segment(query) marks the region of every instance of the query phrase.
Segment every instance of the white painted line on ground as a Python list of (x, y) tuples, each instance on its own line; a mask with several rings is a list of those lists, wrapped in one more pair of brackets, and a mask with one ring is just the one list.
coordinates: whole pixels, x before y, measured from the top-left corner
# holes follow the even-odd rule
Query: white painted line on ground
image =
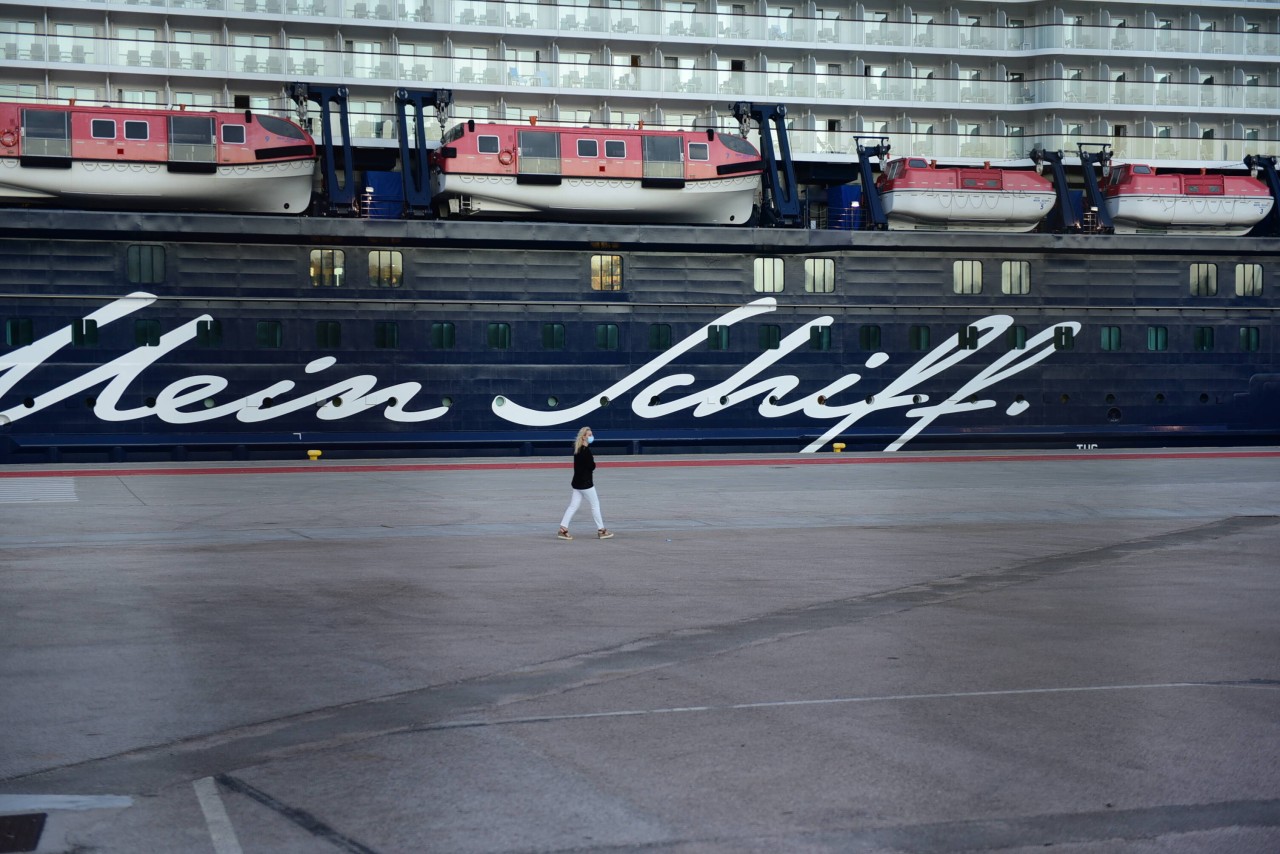
[(193, 781), (193, 786), (205, 818), (216, 854), (242, 854), (241, 848), (218, 791), (216, 782), (211, 776)]
[(133, 805), (133, 799), (128, 796), (98, 795), (0, 795), (0, 813), (38, 812), (59, 810), (76, 811), (125, 808)]
[(73, 477), (25, 480), (0, 481), (0, 503), (53, 502), (78, 501)]

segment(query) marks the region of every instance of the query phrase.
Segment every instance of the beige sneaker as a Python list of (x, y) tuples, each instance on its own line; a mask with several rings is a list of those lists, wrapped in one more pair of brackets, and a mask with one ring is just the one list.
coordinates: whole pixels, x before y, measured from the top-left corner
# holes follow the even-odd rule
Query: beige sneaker
[(574, 538), (572, 536), (566, 528), (560, 528), (558, 532), (557, 537), (564, 540), (571, 540)]
[(614, 537), (614, 533), (606, 529), (600, 529), (598, 532), (598, 539), (606, 539)]

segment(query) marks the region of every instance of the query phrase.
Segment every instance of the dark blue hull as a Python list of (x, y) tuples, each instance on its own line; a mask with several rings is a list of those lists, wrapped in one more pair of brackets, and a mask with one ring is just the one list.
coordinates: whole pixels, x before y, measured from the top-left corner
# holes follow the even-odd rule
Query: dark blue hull
[(851, 449), (1269, 444), (1280, 438), (1280, 378), (1275, 339), (1280, 246), (1268, 239), (959, 234), (340, 220), (10, 211), (0, 232), (5, 340), (0, 355), (0, 461), (297, 456), (314, 447), (332, 454), (528, 453), (564, 445), (582, 424), (591, 424), (604, 449), (827, 451), (837, 442)]

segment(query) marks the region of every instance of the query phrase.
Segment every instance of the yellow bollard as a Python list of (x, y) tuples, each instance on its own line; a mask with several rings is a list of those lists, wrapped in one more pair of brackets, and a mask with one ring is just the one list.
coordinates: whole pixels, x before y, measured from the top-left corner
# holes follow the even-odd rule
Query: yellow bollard
[(317, 461), (322, 454), (322, 450), (308, 450), (307, 453), (308, 458), (312, 461)]
[(847, 444), (839, 442), (835, 442), (837, 443), (833, 443), (833, 448), (834, 452), (839, 453), (843, 451)]

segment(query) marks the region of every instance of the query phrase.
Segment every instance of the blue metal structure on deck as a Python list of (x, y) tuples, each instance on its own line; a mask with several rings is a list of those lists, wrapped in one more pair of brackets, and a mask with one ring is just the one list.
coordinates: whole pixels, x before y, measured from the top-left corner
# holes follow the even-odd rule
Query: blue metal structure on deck
[[(429, 155), (426, 140), (424, 108), (430, 105), (443, 132), (449, 109), (453, 102), (453, 91), (446, 89), (418, 90), (398, 89), (395, 96), (401, 167), (404, 190), (405, 216), (428, 218), (434, 216), (430, 183)], [(410, 137), (414, 148), (410, 149)]]
[[(755, 104), (748, 102), (738, 102), (733, 105), (733, 113), (744, 129), (750, 120), (757, 122), (760, 130), (760, 150), (763, 167), (760, 224), (766, 226), (799, 227), (804, 225), (795, 168), (785, 123), (786, 105)], [(777, 147), (775, 152), (774, 141), (775, 133)]]
[[(866, 137), (854, 137), (858, 158), (858, 166), (862, 191), (861, 203), (863, 207), (862, 230), (888, 230), (888, 220), (875, 178), (875, 164), (871, 163), (871, 158), (877, 158), (883, 172), (883, 165), (888, 159), (891, 148), (887, 137), (870, 138)], [(862, 139), (877, 139), (876, 145), (864, 145)]]
[[(1052, 182), (1057, 195), (1057, 202), (1045, 219), (1047, 230), (1054, 233), (1076, 232), (1086, 232), (1084, 215), (1073, 202), (1062, 151), (1049, 151), (1037, 148), (1030, 153), (1030, 157), (1039, 167), (1048, 166), (1052, 175)], [(1087, 230), (1103, 233), (1114, 233), (1114, 227), (1094, 167), (1096, 163), (1104, 176), (1109, 174), (1111, 158), (1110, 144), (1080, 143), (1078, 147), (1084, 191), (1093, 214), (1095, 225)], [(1089, 147), (1096, 147), (1098, 151), (1091, 151)]]
[[(295, 83), (290, 88), (290, 96), (303, 113), (309, 100), (320, 106), (321, 148), (321, 159), (324, 183), (324, 198), (320, 201), (321, 213), (328, 215), (351, 215), (355, 213), (356, 183), (354, 175), (354, 151), (351, 140), (348, 100), (348, 89), (344, 86), (333, 86), (304, 83)], [(339, 146), (335, 146), (331, 122), (331, 107), (336, 103), (341, 141)], [(337, 154), (340, 149), (342, 157), (341, 174), (338, 169)]]

